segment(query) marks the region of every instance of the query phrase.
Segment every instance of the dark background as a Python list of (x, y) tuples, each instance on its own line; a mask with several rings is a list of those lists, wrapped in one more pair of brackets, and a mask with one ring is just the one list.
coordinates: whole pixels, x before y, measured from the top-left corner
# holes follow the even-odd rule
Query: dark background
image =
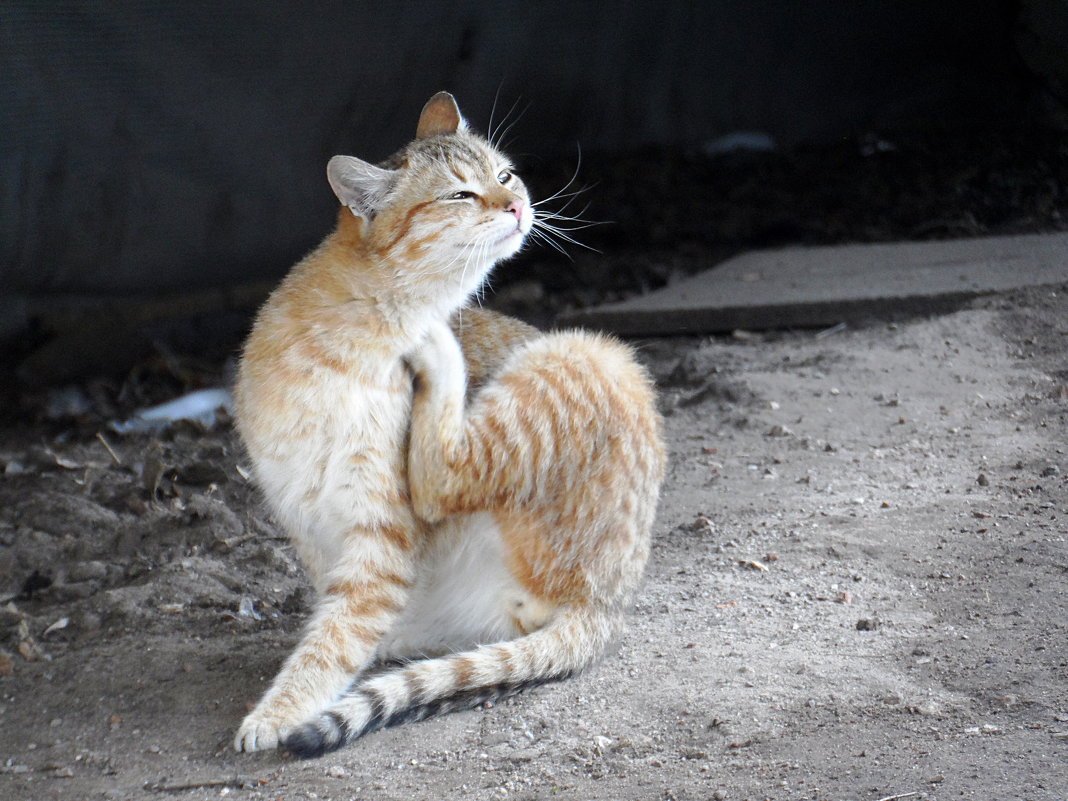
[[(583, 231), (582, 239), (605, 253), (600, 260), (578, 253), (573, 263), (540, 250), (503, 269), (497, 286), (526, 282), (519, 299), (559, 309), (642, 291), (746, 248), (789, 243), (971, 235), (1062, 228), (1066, 171), (1063, 103), (1068, 75), (1068, 3), (1051, 0), (943, 0), (934, 3), (867, 0), (660, 2), (197, 2), (84, 3), (7, 0), (0, 9), (0, 335), (20, 361), (71, 325), (70, 309), (102, 308), (141, 327), (187, 305), (190, 313), (247, 307), (331, 227), (335, 204), (324, 177), (325, 161), (339, 151), (379, 160), (411, 137), (421, 104), (437, 89), (451, 90), (476, 129), (513, 110), (509, 146), (541, 197), (566, 183), (583, 149), (579, 184), (589, 184), (587, 218), (615, 223)], [(724, 135), (755, 131), (776, 144), (774, 150), (721, 152)], [(108, 367), (108, 354), (79, 368)], [(195, 293), (227, 287), (224, 299)], [(144, 306), (143, 299), (163, 296), (163, 306)]]

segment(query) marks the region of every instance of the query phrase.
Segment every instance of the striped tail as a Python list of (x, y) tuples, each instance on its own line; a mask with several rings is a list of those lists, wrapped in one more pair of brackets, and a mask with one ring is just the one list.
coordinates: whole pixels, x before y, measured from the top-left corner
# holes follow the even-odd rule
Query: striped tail
[(586, 610), (565, 612), (538, 631), (519, 638), (441, 657), (413, 662), (378, 674), (358, 684), (325, 712), (287, 734), (281, 745), (293, 755), (304, 758), (321, 756), (378, 729), (423, 720), (431, 716), (469, 709), (543, 684), (567, 678), (597, 660), (618, 628), (611, 618)]

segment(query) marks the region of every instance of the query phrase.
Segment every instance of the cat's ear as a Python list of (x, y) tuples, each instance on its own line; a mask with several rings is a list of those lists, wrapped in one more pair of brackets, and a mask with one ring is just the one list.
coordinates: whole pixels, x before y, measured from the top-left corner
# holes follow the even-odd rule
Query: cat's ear
[(466, 130), (467, 124), (460, 112), (454, 97), (450, 93), (442, 91), (436, 94), (428, 100), (421, 112), (417, 128), (416, 139), (422, 139), (438, 135), (455, 133), (459, 130)]
[(395, 171), (384, 169), (354, 157), (338, 155), (331, 158), (327, 166), (327, 175), (329, 183), (340, 202), (351, 210), (354, 215), (370, 220), (377, 214), (393, 183)]

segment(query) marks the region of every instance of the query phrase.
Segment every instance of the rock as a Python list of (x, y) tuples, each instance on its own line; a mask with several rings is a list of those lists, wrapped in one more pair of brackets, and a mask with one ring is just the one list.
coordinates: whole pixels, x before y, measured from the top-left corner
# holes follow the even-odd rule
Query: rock
[(101, 616), (91, 610), (83, 609), (79, 609), (72, 614), (71, 621), (72, 628), (76, 631), (82, 633), (92, 633), (100, 630), (102, 623)]
[(907, 709), (910, 713), (922, 716), (936, 716), (940, 714), (941, 710), (940, 706), (935, 701), (927, 700), (916, 704), (908, 706)]
[(599, 735), (594, 738), (594, 748), (597, 753), (602, 754), (609, 750), (613, 743), (612, 739), (605, 736)]
[(104, 562), (94, 560), (92, 561), (79, 562), (73, 565), (68, 569), (67, 580), (70, 583), (74, 583), (95, 580), (102, 580), (106, 578), (108, 570), (107, 566)]
[(96, 581), (85, 581), (81, 582), (68, 583), (53, 585), (49, 590), (49, 596), (60, 602), (83, 600), (90, 597), (100, 591), (102, 586), (100, 582)]
[(9, 602), (0, 608), (0, 631), (5, 630), (18, 624), (25, 616), (14, 604)]
[(199, 492), (188, 499), (186, 506), (186, 511), (193, 519), (209, 521), (213, 537), (219, 541), (223, 541), (240, 536), (244, 533), (244, 526), (238, 516), (223, 500)]
[(205, 459), (191, 462), (178, 467), (176, 471), (178, 480), (183, 483), (194, 485), (225, 484), (228, 479), (225, 469), (218, 461)]

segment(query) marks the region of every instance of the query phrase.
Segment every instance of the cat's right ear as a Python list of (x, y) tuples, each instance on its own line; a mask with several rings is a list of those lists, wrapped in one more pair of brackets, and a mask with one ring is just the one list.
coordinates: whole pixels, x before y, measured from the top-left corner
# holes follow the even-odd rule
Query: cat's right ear
[(327, 175), (329, 183), (340, 202), (351, 210), (354, 215), (370, 220), (378, 213), (393, 183), (395, 172), (378, 167), (355, 157), (338, 155), (330, 159), (327, 166)]
[(423, 139), (439, 135), (455, 133), (460, 130), (465, 130), (467, 125), (460, 112), (454, 97), (449, 93), (442, 90), (429, 99), (422, 109), (417, 127), (416, 139)]

